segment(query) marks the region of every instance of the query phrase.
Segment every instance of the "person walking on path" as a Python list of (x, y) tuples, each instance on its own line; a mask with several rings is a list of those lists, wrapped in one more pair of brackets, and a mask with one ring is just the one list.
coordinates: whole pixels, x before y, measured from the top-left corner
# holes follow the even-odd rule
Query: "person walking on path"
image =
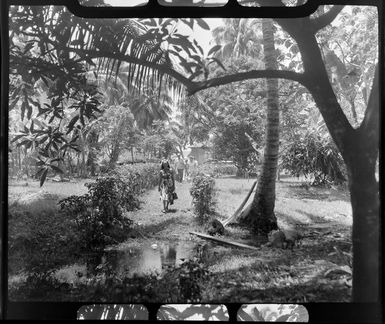
[(190, 156), (189, 159), (189, 171), (190, 179), (194, 178), (196, 176), (198, 169), (198, 163), (194, 156)]
[(183, 182), (183, 175), (185, 168), (185, 164), (183, 160), (179, 154), (178, 159), (176, 165), (177, 170), (178, 174), (178, 180), (179, 182)]
[(168, 208), (170, 203), (172, 206), (174, 199), (175, 183), (174, 176), (174, 172), (169, 163), (167, 160), (163, 160), (165, 161), (162, 161), (159, 179), (158, 191), (160, 192), (160, 198), (163, 204), (163, 208), (162, 212), (168, 212), (169, 210)]
[(190, 173), (189, 166), (189, 162), (187, 158), (185, 160), (185, 169), (184, 178), (188, 181)]

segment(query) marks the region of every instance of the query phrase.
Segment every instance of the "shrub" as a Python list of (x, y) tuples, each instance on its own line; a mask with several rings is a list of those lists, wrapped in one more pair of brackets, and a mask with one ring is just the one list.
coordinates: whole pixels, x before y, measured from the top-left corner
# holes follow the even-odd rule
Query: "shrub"
[(285, 153), (282, 157), (282, 167), (287, 170), (293, 175), (298, 176), (302, 173), (306, 178), (310, 175), (314, 177), (312, 185), (321, 185), (330, 182), (338, 184), (343, 183), (346, 179), (344, 162), (335, 144), (329, 139), (322, 138), (319, 134), (313, 133), (308, 133), (305, 140), (298, 140), (291, 143), (287, 148)]
[(214, 214), (216, 202), (215, 199), (216, 192), (215, 187), (215, 181), (212, 177), (199, 173), (193, 180), (192, 186), (190, 190), (193, 200), (194, 211), (200, 221), (204, 221), (209, 218), (210, 215)]
[(194, 259), (186, 261), (181, 264), (181, 267), (178, 281), (180, 293), (183, 302), (188, 303), (201, 302), (201, 283), (204, 282), (208, 274), (208, 270), (205, 268), (203, 263), (199, 259), (195, 258)]
[(50, 298), (54, 297), (55, 291), (57, 295), (58, 294), (68, 292), (70, 285), (66, 283), (62, 283), (53, 276), (53, 271), (45, 271), (39, 272), (29, 273), (25, 281), (21, 284), (16, 287), (10, 287), (9, 292), (9, 299), (14, 301), (35, 300), (50, 300)]
[(119, 176), (122, 181), (124, 181), (129, 188), (129, 190), (133, 195), (138, 196), (142, 194), (145, 190), (150, 189), (158, 185), (159, 177), (160, 165), (153, 163), (148, 163), (144, 164), (123, 165), (116, 168), (111, 174)]
[(152, 188), (158, 184), (159, 174), (159, 166), (156, 164), (141, 164), (139, 165), (126, 165), (120, 166), (106, 176), (98, 178), (95, 183), (89, 183), (85, 184), (88, 189), (88, 194), (80, 196), (71, 196), (59, 202), (62, 211), (73, 219), (82, 238), (83, 246), (88, 249), (102, 249), (105, 245), (116, 243), (124, 239), (128, 229), (132, 226), (132, 221), (124, 216), (124, 212), (132, 211), (138, 208), (140, 204), (139, 197), (146, 190)]
[(89, 249), (100, 249), (109, 244), (116, 243), (124, 239), (127, 232), (132, 225), (132, 221), (125, 217), (122, 212), (132, 210), (138, 207), (139, 202), (130, 189), (123, 181), (116, 177), (108, 177), (98, 178), (95, 183), (86, 183), (89, 193), (81, 196), (71, 196), (59, 202), (62, 211), (68, 216), (72, 218), (82, 239), (83, 247)]

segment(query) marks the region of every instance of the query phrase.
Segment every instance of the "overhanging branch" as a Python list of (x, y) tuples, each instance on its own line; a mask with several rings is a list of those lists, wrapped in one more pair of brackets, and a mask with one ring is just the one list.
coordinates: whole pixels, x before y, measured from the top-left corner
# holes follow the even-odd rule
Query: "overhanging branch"
[(146, 61), (145, 60), (120, 53), (114, 53), (106, 51), (90, 50), (86, 50), (71, 48), (70, 50), (78, 54), (86, 55), (87, 54), (89, 58), (97, 58), (104, 57), (123, 61), (134, 64), (144, 65), (157, 70), (162, 73), (167, 74), (183, 84), (187, 89), (188, 94), (191, 95), (201, 90), (217, 86), (250, 79), (271, 78), (280, 78), (299, 82), (306, 87), (306, 77), (302, 74), (291, 71), (279, 70), (255, 70), (227, 75), (224, 76), (203, 81), (199, 81), (193, 82), (167, 65), (162, 65)]
[(228, 84), (233, 82), (242, 81), (250, 79), (271, 78), (278, 78), (285, 79), (293, 81), (297, 81), (306, 87), (306, 77), (302, 74), (291, 71), (279, 70), (252, 70), (252, 71), (237, 73), (204, 81), (197, 82), (193, 82), (192, 86), (187, 87), (188, 94), (191, 95), (201, 90), (222, 85)]
[(312, 24), (314, 28), (314, 32), (315, 32), (325, 27), (331, 23), (337, 16), (342, 10), (345, 6), (338, 5), (334, 5), (327, 13), (317, 18), (311, 19)]
[(194, 82), (191, 81), (187, 78), (181, 74), (165, 64), (159, 64), (150, 62), (143, 59), (137, 58), (130, 55), (126, 55), (121, 53), (112, 52), (95, 50), (87, 50), (72, 48), (68, 49), (68, 50), (82, 55), (86, 55), (90, 58), (108, 58), (123, 61), (129, 63), (136, 64), (148, 67), (152, 69), (157, 70), (162, 73), (167, 74), (175, 79), (184, 85), (188, 89), (194, 86)]

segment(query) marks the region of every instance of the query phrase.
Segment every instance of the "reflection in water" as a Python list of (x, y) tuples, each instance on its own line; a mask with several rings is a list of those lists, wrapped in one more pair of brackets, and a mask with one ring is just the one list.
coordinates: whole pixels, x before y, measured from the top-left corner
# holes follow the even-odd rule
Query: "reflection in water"
[(156, 249), (152, 248), (150, 244), (134, 249), (134, 248), (122, 250), (111, 250), (98, 254), (87, 255), (84, 259), (84, 263), (65, 267), (58, 271), (57, 275), (60, 279), (73, 282), (79, 273), (88, 277), (103, 274), (113, 273), (120, 277), (131, 277), (134, 275), (143, 275), (153, 273), (159, 273), (167, 267), (181, 264), (185, 260), (193, 257), (196, 250), (196, 243), (182, 241), (173, 245), (169, 244), (161, 244), (157, 245)]
[(162, 269), (166, 268), (167, 266), (171, 266), (176, 265), (176, 260), (177, 252), (175, 248), (173, 246), (165, 245), (166, 246), (162, 246), (160, 252), (160, 256)]

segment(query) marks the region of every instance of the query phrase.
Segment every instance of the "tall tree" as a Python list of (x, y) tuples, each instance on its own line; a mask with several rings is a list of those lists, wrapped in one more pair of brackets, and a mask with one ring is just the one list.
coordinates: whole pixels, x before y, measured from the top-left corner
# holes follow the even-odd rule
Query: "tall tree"
[[(265, 139), (264, 152), (261, 170), (255, 195), (251, 205), (245, 211), (244, 221), (251, 224), (258, 232), (267, 237), (267, 233), (274, 229), (278, 229), (277, 220), (274, 213), (275, 201), (275, 182), (278, 163), (279, 143), (279, 112), (278, 89), (278, 80), (269, 78), (266, 80), (267, 92), (267, 111), (265, 131)], [(269, 19), (262, 19), (263, 44), (265, 64), (266, 70), (277, 70), (277, 54), (275, 49), (274, 30), (273, 20)]]
[[(279, 113), (278, 90), (278, 79), (267, 79), (266, 83), (267, 91), (267, 111), (265, 129), (265, 134), (264, 154), (260, 176), (259, 176), (257, 189), (252, 203), (245, 211), (242, 216), (242, 221), (251, 224), (256, 231), (267, 238), (267, 233), (273, 229), (277, 229), (277, 221), (274, 213), (275, 199), (275, 182), (278, 162), (279, 140)], [(272, 20), (266, 19), (259, 21), (255, 19), (226, 19), (224, 26), (220, 26), (213, 30), (213, 36), (217, 43), (225, 42), (225, 44), (217, 54), (222, 58), (229, 58), (232, 60), (242, 55), (251, 56), (258, 60), (260, 51), (260, 43), (263, 43), (263, 51), (265, 64), (265, 68), (271, 70), (277, 70), (277, 55), (274, 44), (274, 26)], [(262, 22), (262, 34), (263, 42), (259, 41), (258, 33), (256, 28), (256, 24)]]

